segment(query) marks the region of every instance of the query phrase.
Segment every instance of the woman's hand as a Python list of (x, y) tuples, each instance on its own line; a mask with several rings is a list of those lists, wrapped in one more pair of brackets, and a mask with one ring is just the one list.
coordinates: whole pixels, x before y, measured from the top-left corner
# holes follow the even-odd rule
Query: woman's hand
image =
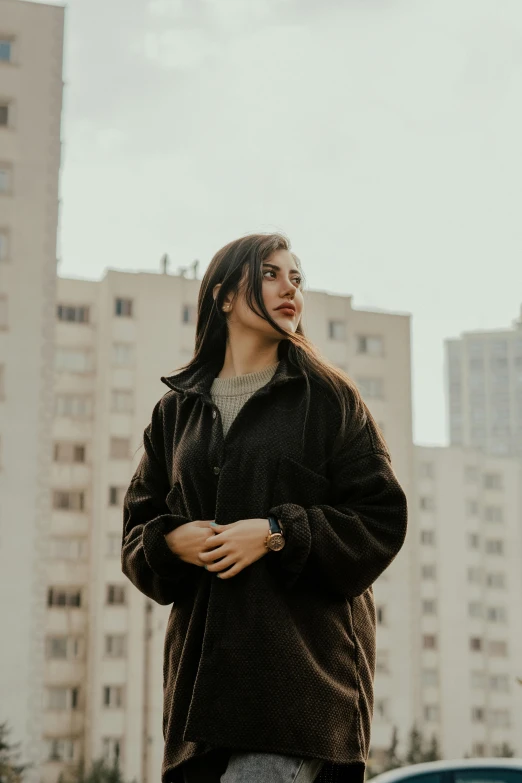
[(201, 567), (205, 564), (199, 559), (199, 553), (209, 539), (215, 537), (211, 525), (212, 520), (195, 520), (180, 526), (169, 532), (165, 537), (167, 543), (172, 552), (182, 560)]
[(203, 548), (199, 553), (200, 560), (207, 565), (207, 570), (211, 572), (221, 572), (226, 569), (225, 573), (217, 573), (218, 577), (224, 579), (234, 576), (244, 568), (262, 557), (269, 551), (265, 545), (265, 541), (270, 531), (268, 519), (255, 518), (236, 521), (231, 524), (221, 525), (212, 522), (211, 529), (216, 530), (216, 535), (208, 537)]

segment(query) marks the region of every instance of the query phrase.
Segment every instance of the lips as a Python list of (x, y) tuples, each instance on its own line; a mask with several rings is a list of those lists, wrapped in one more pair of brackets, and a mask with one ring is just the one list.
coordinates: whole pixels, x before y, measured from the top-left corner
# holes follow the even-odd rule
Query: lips
[(276, 311), (280, 311), (294, 315), (295, 315), (296, 311), (295, 306), (289, 303), (286, 303), (276, 308), (275, 307)]

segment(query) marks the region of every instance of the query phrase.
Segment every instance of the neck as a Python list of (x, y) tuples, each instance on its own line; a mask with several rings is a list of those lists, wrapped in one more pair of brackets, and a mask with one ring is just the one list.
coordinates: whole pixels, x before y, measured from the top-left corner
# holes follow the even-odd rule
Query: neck
[(260, 339), (259, 335), (242, 334), (240, 339), (234, 339), (233, 333), (227, 341), (224, 363), (217, 377), (226, 378), (238, 376), (260, 371), (278, 362), (278, 341), (273, 340), (269, 342)]

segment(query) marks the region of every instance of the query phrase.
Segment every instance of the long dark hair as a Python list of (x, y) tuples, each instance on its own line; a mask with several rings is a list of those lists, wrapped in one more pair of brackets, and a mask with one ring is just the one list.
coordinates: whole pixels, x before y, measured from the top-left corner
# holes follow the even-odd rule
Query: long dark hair
[[(289, 362), (301, 370), (308, 387), (308, 399), (303, 430), (304, 434), (309, 414), (310, 388), (310, 377), (316, 378), (332, 391), (341, 411), (341, 423), (334, 447), (336, 451), (348, 432), (361, 432), (371, 414), (364, 403), (356, 386), (348, 375), (320, 354), (316, 347), (306, 338), (301, 322), (294, 333), (287, 332), (274, 321), (263, 302), (261, 265), (277, 250), (292, 251), (289, 239), (281, 233), (263, 234), (251, 234), (232, 241), (217, 251), (206, 270), (199, 290), (195, 344), (195, 350), (192, 359), (177, 370), (197, 369), (208, 362), (216, 362), (216, 356), (224, 360), (227, 340), (227, 320), (222, 308), (227, 293), (237, 296), (245, 267), (247, 271), (244, 290), (245, 300), (252, 311), (266, 319), (284, 338), (278, 345), (279, 358), (286, 356)], [(298, 269), (302, 275), (301, 261), (292, 253)], [(222, 283), (214, 300), (213, 290), (217, 283)]]

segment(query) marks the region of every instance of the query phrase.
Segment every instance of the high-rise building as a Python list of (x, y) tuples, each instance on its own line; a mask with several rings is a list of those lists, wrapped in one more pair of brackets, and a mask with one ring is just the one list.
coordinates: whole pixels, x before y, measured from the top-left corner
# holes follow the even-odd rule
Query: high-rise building
[(508, 747), (518, 756), (522, 755), (522, 628), (520, 618), (522, 599), (522, 462), (517, 458), (494, 457), (471, 447), (419, 447), (415, 448), (419, 527), (417, 531), (419, 554), (417, 566), (421, 678), (421, 726), (425, 736), (437, 735), (444, 758), (504, 755)]
[[(53, 504), (51, 530), (47, 559), (46, 690), (44, 733), (49, 751), (44, 770), (45, 781), (55, 781), (66, 762), (82, 758), (119, 760), (126, 779), (136, 778), (142, 783), (159, 780), (163, 749), (162, 724), (162, 665), (164, 632), (169, 608), (151, 603), (126, 579), (121, 570), (122, 499), (141, 454), (140, 443), (155, 403), (168, 389), (159, 379), (188, 361), (193, 352), (199, 280), (156, 273), (127, 273), (110, 270), (100, 282), (62, 278), (58, 282), (55, 379), (56, 407), (53, 429), (53, 462), (50, 489)], [(351, 297), (306, 292), (304, 324), (307, 333), (322, 352), (354, 378), (388, 441), (396, 472), (408, 496), (413, 492), (413, 466), (410, 351), (410, 318), (406, 315), (353, 309)], [(411, 582), (414, 571), (409, 540), (375, 588), (379, 619), (378, 632), (379, 655), (376, 688), (377, 712), (373, 735), (373, 756), (378, 757), (389, 744), (392, 726), (399, 725), (404, 738), (413, 721), (416, 703), (421, 703), (414, 672), (417, 638), (410, 612), (416, 601)]]
[(447, 397), (449, 408), (449, 435), (451, 445), (473, 446), (491, 455), (522, 456), (522, 307), (520, 318), (513, 323), (513, 328), (493, 331), (477, 331), (464, 333), (461, 338), (446, 340), (446, 365), (445, 370)]
[(0, 0), (0, 497), (0, 571), (2, 583), (0, 594), (0, 721), (7, 721), (12, 731), (9, 739), (22, 742), (22, 759), (34, 765), (25, 775), (28, 781), (38, 780), (42, 730), (43, 645), (45, 612), (44, 544), (50, 519), (49, 492), (53, 411), (55, 303), (61, 111), (62, 103), (62, 61), (64, 8), (15, 0)]

